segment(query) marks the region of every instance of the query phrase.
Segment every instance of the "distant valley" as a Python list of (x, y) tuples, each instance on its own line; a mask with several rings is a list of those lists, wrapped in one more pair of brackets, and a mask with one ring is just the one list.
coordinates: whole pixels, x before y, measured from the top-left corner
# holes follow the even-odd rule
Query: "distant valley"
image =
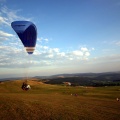
[(49, 76), (37, 76), (34, 78), (42, 79), (42, 80), (46, 82), (44, 83), (51, 84), (63, 84), (65, 82), (70, 82), (72, 86), (97, 86), (95, 87), (100, 86), (119, 86), (120, 84), (120, 72), (108, 72), (104, 73), (83, 73), (67, 74), (61, 74)]
[[(120, 73), (119, 71), (117, 72), (112, 72), (96, 73), (82, 73), (66, 74), (60, 74), (48, 76), (36, 76), (32, 78), (37, 78), (38, 81), (41, 81), (47, 84), (58, 84), (63, 85), (65, 81), (66, 82), (70, 82), (71, 84), (71, 86), (93, 86), (97, 87), (102, 86), (120, 86)], [(0, 81), (18, 80), (23, 79), (24, 81), (25, 77), (24, 78), (22, 77), (17, 77), (15, 78), (8, 78), (0, 79)]]

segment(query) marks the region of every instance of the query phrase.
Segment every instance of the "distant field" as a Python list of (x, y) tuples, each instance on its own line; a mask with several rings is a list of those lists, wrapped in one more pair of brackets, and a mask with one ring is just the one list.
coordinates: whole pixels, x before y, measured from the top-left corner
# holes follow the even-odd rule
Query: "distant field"
[(31, 90), (27, 91), (22, 91), (21, 87), (23, 80), (19, 80), (2, 82), (0, 84), (0, 120), (120, 120), (120, 100), (118, 103), (116, 100), (117, 97), (120, 98), (120, 86), (108, 87), (81, 87), (83, 86), (74, 87), (58, 85), (53, 85), (45, 84), (32, 79), (27, 82), (31, 85)]

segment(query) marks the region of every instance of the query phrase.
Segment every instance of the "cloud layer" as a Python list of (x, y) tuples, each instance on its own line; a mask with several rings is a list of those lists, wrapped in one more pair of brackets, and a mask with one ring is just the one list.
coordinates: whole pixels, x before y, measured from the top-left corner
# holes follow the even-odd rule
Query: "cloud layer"
[[(85, 45), (80, 47), (76, 46), (73, 50), (69, 49), (65, 50), (55, 47), (54, 48), (49, 45), (49, 41), (50, 39), (46, 37), (38, 36), (37, 41), (36, 48), (33, 55), (28, 55), (21, 42), (17, 35), (13, 32), (11, 27), (10, 25), (12, 21), (19, 20), (29, 20), (32, 18), (26, 18), (23, 16), (18, 15), (18, 13), (22, 10), (12, 10), (8, 8), (6, 7), (8, 6), (2, 6), (0, 10), (0, 24), (1, 28), (0, 29), (0, 52), (1, 50), (0, 59), (0, 68), (1, 72), (3, 68), (8, 69), (14, 69), (28, 67), (36, 68), (36, 70), (39, 70), (39, 68), (43, 67), (48, 69), (57, 68), (59, 69), (59, 72), (64, 72), (65, 70), (69, 72), (80, 72), (85, 71), (89, 72), (94, 71), (94, 72), (107, 71), (112, 71), (108, 69), (110, 69), (114, 68), (118, 66), (117, 70), (118, 70), (120, 65), (118, 61), (120, 61), (120, 57), (118, 54), (114, 55), (102, 56), (96, 57), (91, 55), (97, 50), (94, 47), (90, 48), (85, 46)], [(113, 44), (119, 46), (120, 46), (120, 42), (116, 40)], [(62, 68), (61, 70), (58, 68)]]
[[(88, 60), (91, 51), (86, 47), (82, 47), (78, 49), (72, 51), (66, 52), (69, 50), (65, 51), (61, 51), (60, 48), (52, 48), (49, 46), (42, 45), (43, 41), (45, 45), (45, 43), (49, 43), (49, 39), (47, 38), (39, 37), (37, 40), (36, 50), (35, 51), (31, 58), (31, 61), (28, 62), (28, 58), (30, 57), (26, 52), (23, 47), (21, 42), (18, 38), (14, 33), (12, 34), (2, 30), (0, 30), (0, 41), (1, 45), (0, 50), (2, 54), (0, 54), (0, 67), (8, 67), (12, 68), (16, 67), (22, 67), (30, 64), (34, 67), (39, 66), (46, 66), (61, 65), (69, 64), (75, 60), (79, 61)], [(18, 12), (20, 12), (20, 10), (12, 10), (8, 8), (5, 6), (3, 6), (0, 11), (0, 23), (3, 28), (6, 26), (9, 30), (11, 28), (10, 23), (15, 20), (20, 20), (22, 19), (27, 20), (30, 18), (26, 18), (18, 15)]]

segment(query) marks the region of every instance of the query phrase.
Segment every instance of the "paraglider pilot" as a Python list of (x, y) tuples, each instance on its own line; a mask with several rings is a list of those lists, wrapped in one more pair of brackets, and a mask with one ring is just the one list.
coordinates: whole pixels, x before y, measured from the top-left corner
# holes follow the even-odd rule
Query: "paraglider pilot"
[(30, 85), (29, 85), (26, 83), (24, 81), (21, 88), (24, 90), (29, 90), (31, 88)]

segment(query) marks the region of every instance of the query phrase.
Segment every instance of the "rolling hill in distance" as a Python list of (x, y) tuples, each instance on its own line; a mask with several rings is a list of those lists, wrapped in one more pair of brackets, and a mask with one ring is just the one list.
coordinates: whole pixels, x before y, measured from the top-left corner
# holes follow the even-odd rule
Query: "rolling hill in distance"
[(79, 73), (67, 74), (69, 73), (65, 74), (59, 74), (48, 76), (34, 76), (37, 78), (49, 78), (50, 79), (55, 78), (59, 78), (72, 77), (92, 77), (101, 76), (105, 76), (110, 75), (108, 76), (120, 75), (120, 71), (116, 72), (110, 72), (96, 73)]
[[(95, 87), (100, 86), (119, 86), (120, 84), (120, 71), (116, 71), (118, 72), (111, 72), (95, 73), (81, 73), (65, 74), (59, 74), (48, 76), (35, 76), (31, 78), (36, 78), (41, 81), (46, 83), (47, 84), (63, 84), (63, 82), (72, 82), (70, 83), (74, 86), (97, 86)], [(26, 78), (24, 77), (16, 77), (14, 78), (8, 78), (0, 79), (0, 81), (5, 81), (14, 80), (19, 79), (17, 80), (24, 79)]]
[(44, 83), (51, 84), (63, 84), (65, 82), (71, 82), (71, 85), (74, 86), (97, 86), (95, 87), (100, 86), (119, 86), (120, 84), (120, 72), (106, 72), (104, 73), (82, 73), (66, 74), (61, 74), (49, 76), (37, 76), (34, 78), (38, 78), (43, 80), (47, 82)]

